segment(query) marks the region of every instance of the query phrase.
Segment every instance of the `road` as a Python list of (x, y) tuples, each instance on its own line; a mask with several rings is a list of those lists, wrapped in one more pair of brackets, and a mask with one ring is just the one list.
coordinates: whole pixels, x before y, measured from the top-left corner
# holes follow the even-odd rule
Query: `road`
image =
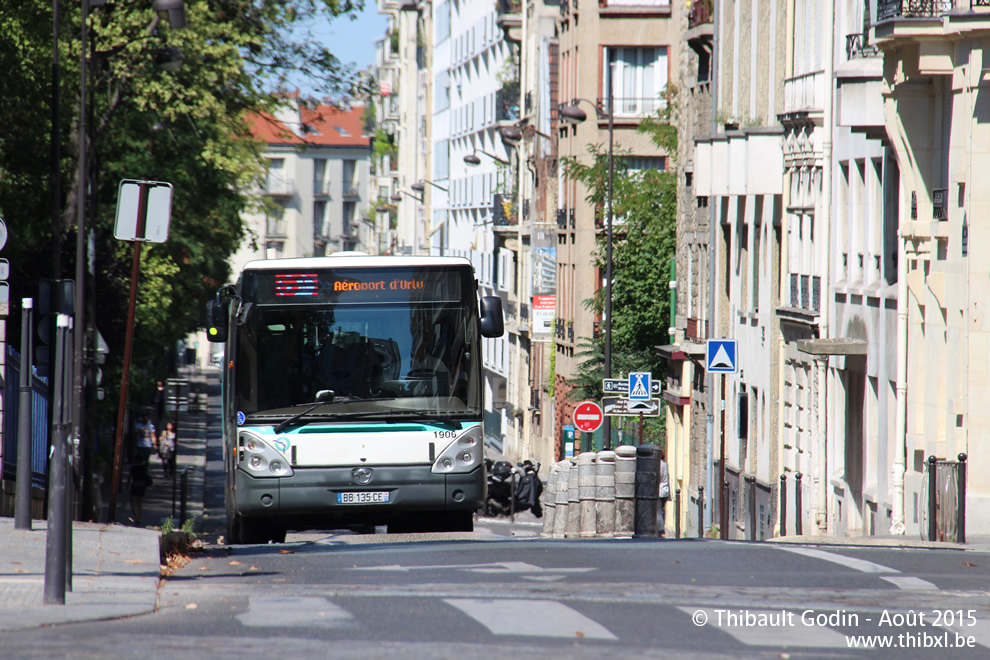
[[(170, 657), (178, 653), (205, 657), (460, 658), (501, 658), (522, 652), (528, 657), (620, 658), (861, 657), (986, 658), (990, 650), (990, 553), (882, 548), (829, 548), (704, 540), (549, 540), (537, 538), (534, 524), (510, 525), (482, 520), (476, 534), (414, 535), (293, 534), (285, 545), (213, 547), (162, 583), (159, 612), (145, 617), (14, 633), (2, 637), (3, 657)], [(853, 636), (885, 635), (855, 643), (914, 645), (887, 651), (849, 649)]]

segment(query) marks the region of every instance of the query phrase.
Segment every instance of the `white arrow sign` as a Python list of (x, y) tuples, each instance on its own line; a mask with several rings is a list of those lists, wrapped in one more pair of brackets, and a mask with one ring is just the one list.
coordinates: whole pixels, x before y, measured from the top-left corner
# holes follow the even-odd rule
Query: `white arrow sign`
[(643, 400), (634, 400), (623, 398), (602, 398), (602, 405), (605, 415), (610, 416), (659, 416), (661, 406), (661, 402), (657, 399)]

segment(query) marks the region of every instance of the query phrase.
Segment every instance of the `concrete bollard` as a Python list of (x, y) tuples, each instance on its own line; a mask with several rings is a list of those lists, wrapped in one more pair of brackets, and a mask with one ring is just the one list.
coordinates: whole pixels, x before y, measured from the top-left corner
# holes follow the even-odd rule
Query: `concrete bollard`
[(615, 488), (615, 465), (616, 455), (614, 451), (602, 451), (597, 454), (596, 477), (596, 498), (597, 502), (596, 519), (596, 535), (601, 538), (610, 538), (614, 536), (615, 524), (616, 497)]
[(579, 488), (579, 506), (580, 510), (579, 523), (579, 538), (594, 538), (596, 533), (597, 516), (596, 509), (596, 482), (597, 456), (595, 452), (584, 452), (578, 456)]
[(634, 538), (654, 537), (658, 536), (657, 523), (657, 509), (659, 497), (659, 453), (660, 449), (657, 445), (647, 444), (636, 448), (635, 499), (635, 515)]
[(549, 472), (547, 481), (541, 497), (543, 512), (543, 525), (541, 533), (541, 537), (546, 538), (552, 536), (554, 524), (554, 518), (556, 511), (556, 493), (558, 473), (558, 468), (556, 463), (549, 466)]
[(631, 538), (634, 531), (636, 447), (629, 445), (620, 445), (616, 450), (614, 477), (615, 481), (615, 514), (614, 537), (619, 538)]
[(565, 535), (566, 538), (577, 538), (580, 530), (580, 518), (581, 512), (580, 508), (579, 485), (579, 468), (577, 464), (577, 456), (570, 459), (571, 466), (568, 472), (568, 491), (567, 495), (568, 503), (568, 516), (566, 524)]
[(564, 460), (557, 463), (558, 473), (558, 477), (555, 501), (556, 501), (556, 510), (552, 538), (564, 538), (567, 524), (569, 504), (568, 499), (568, 491), (569, 473), (571, 465), (569, 460)]

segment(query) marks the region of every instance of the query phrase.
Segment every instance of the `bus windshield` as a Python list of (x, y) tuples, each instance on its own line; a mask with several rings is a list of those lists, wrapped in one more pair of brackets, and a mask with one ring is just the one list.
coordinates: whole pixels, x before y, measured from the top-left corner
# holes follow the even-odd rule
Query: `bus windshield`
[[(366, 278), (347, 273), (347, 288), (337, 284), (342, 293), (334, 294), (332, 286), (343, 278), (321, 273), (314, 275), (314, 284), (330, 294), (274, 301), (260, 294), (252, 301), (250, 287), (246, 287), (235, 336), (236, 370), (235, 406), (250, 423), (289, 417), (317, 402), (317, 393), (325, 389), (334, 392), (333, 401), (316, 408), (309, 417), (316, 419), (405, 413), (415, 411), (448, 417), (478, 417), (481, 409), (480, 348), (477, 344), (477, 306), (458, 273), (454, 276), (456, 287), (426, 280), (429, 291), (399, 293), (364, 287), (359, 282), (382, 282), (381, 272), (368, 271)], [(264, 291), (263, 282), (253, 290)], [(409, 282), (413, 276), (403, 275)]]

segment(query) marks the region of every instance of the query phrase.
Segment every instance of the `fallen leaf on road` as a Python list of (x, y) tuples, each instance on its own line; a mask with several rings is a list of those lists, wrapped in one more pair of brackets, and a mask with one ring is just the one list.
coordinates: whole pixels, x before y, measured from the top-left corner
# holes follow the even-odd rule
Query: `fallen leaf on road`
[(229, 562), (229, 565), (235, 566), (240, 565), (242, 563), (236, 560), (233, 560)]
[(19, 568), (14, 569), (15, 574), (16, 573), (28, 573), (31, 572), (27, 569)]
[(289, 550), (283, 549), (284, 550), (280, 550), (280, 554), (294, 554), (294, 552), (293, 550)]
[(251, 571), (256, 571), (260, 570), (259, 568), (255, 566), (252, 566), (248, 569)]
[(197, 610), (198, 608), (198, 604), (194, 603), (190, 603), (185, 606), (185, 609), (190, 610)]
[(210, 569), (206, 566), (203, 566), (198, 568), (199, 571), (206, 571)]
[(132, 564), (144, 564), (147, 562), (141, 561), (143, 560), (131, 559), (127, 559), (126, 558), (125, 563)]
[(968, 562), (964, 562), (962, 563), (966, 566), (973, 567), (978, 567), (978, 565)]
[(583, 638), (585, 635), (586, 634), (582, 631), (576, 631), (576, 636), (580, 638)]

